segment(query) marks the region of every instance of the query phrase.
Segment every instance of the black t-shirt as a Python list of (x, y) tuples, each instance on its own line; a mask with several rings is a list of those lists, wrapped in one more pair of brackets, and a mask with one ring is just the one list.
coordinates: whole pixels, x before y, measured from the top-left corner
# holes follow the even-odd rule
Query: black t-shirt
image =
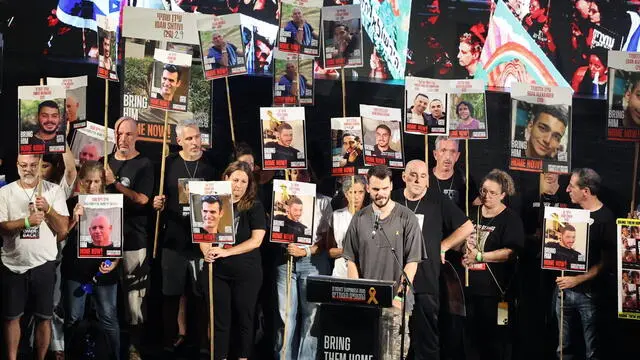
[[(146, 195), (149, 199), (150, 204), (152, 201), (152, 194), (154, 187), (154, 170), (151, 161), (147, 158), (139, 154), (132, 159), (123, 161), (115, 159), (112, 153), (108, 158), (108, 163), (114, 173), (116, 180), (126, 187), (138, 193)], [(149, 213), (149, 207), (145, 205), (139, 205), (134, 203), (124, 195), (123, 212), (123, 232), (124, 236), (123, 251), (129, 251), (142, 249), (147, 247), (147, 220)], [(117, 191), (112, 185), (108, 188), (113, 192)]]
[(299, 161), (298, 155), (300, 151), (292, 147), (287, 147), (283, 146), (276, 142), (269, 142), (264, 145), (265, 148), (272, 148), (276, 150), (272, 155), (272, 160), (280, 160), (295, 161)]
[[(504, 248), (508, 248), (513, 250), (517, 253), (521, 250), (524, 244), (524, 231), (522, 222), (517, 213), (507, 207), (499, 214), (492, 218), (485, 218), (480, 213), (480, 230), (476, 240), (480, 249), (485, 235), (483, 252), (488, 252)], [(477, 265), (485, 270), (475, 270), (469, 267), (469, 293), (473, 295), (490, 296), (500, 297), (501, 293), (495, 281), (498, 281), (502, 290), (509, 293), (508, 289), (512, 289), (515, 270), (515, 256), (508, 261), (501, 263), (481, 263)], [(477, 216), (479, 207), (474, 207), (470, 209), (470, 217), (474, 225), (477, 225)], [(496, 279), (492, 278), (491, 271)]]
[(203, 157), (196, 161), (186, 161), (177, 153), (173, 153), (168, 156), (166, 160), (165, 183), (165, 192), (167, 199), (165, 210), (162, 213), (164, 234), (162, 247), (180, 252), (187, 256), (200, 257), (201, 253), (197, 244), (192, 244), (191, 234), (190, 211), (188, 199), (180, 196), (180, 187), (191, 179), (197, 179), (205, 181), (210, 181), (214, 180), (215, 172), (214, 168), (205, 161)]
[[(588, 267), (590, 268), (598, 264), (603, 261), (605, 266), (594, 281), (582, 283), (573, 289), (575, 291), (600, 291), (606, 288), (606, 283), (607, 275), (615, 271), (616, 263), (615, 257), (617, 240), (617, 235), (616, 218), (609, 208), (603, 205), (599, 210), (591, 212), (591, 218), (593, 221), (589, 229), (588, 260)], [(574, 276), (582, 273), (565, 271), (565, 276)]]
[(285, 215), (277, 215), (272, 219), (275, 221), (280, 221), (284, 223), (284, 226), (280, 226), (280, 233), (290, 234), (294, 234), (300, 236), (305, 236), (305, 231), (307, 227), (301, 223), (290, 219)]
[(456, 207), (454, 203), (443, 197), (437, 190), (430, 187), (424, 197), (419, 201), (408, 201), (405, 197), (402, 189), (395, 190), (391, 196), (392, 200), (404, 205), (417, 214), (421, 214), (425, 217), (422, 222), (422, 230), (427, 257), (427, 259), (422, 261), (419, 265), (414, 280), (415, 293), (426, 293), (435, 295), (439, 294), (440, 257), (440, 245), (441, 241), (452, 233), (458, 228), (465, 223), (468, 219), (461, 210)]
[(545, 248), (550, 248), (555, 249), (555, 254), (553, 254), (553, 260), (565, 261), (568, 264), (572, 263), (574, 264), (579, 262), (578, 258), (581, 254), (576, 250), (564, 247), (557, 242), (550, 242), (545, 244)]
[[(100, 264), (106, 259), (96, 258), (88, 258), (78, 259), (78, 231), (76, 225), (69, 233), (67, 237), (66, 244), (62, 252), (61, 274), (64, 279), (76, 281), (84, 284), (91, 282), (93, 278), (99, 271)], [(112, 285), (117, 283), (118, 279), (118, 273), (115, 269), (110, 272), (96, 277), (97, 285)], [(75, 196), (66, 201), (69, 210), (69, 214), (73, 214), (73, 210), (78, 202), (78, 196)]]
[[(465, 194), (466, 190), (465, 183), (465, 177), (463, 173), (455, 169), (452, 177), (446, 180), (439, 180), (433, 173), (433, 168), (429, 174), (429, 181), (430, 187), (437, 189), (447, 198), (453, 201), (461, 210), (465, 211), (466, 208), (465, 203)], [(470, 176), (469, 189), (469, 205), (478, 197), (478, 189), (473, 179)]]
[(394, 149), (390, 147), (385, 151), (381, 150), (378, 146), (377, 144), (376, 144), (372, 153), (373, 156), (381, 157), (385, 158), (396, 159), (396, 155), (398, 152), (394, 150)]
[[(262, 266), (259, 247), (247, 253), (219, 259), (214, 262), (216, 276), (232, 278), (250, 276), (261, 273)], [(256, 199), (253, 205), (249, 210), (237, 212), (237, 204), (234, 204), (234, 226), (236, 231), (235, 240), (235, 246), (250, 239), (252, 230), (266, 230), (266, 218), (264, 208), (261, 202)]]

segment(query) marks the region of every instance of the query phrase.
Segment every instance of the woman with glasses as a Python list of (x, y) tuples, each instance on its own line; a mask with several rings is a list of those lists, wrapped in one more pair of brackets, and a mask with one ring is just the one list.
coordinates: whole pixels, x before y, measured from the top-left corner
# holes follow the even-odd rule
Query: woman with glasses
[[(231, 182), (234, 216), (235, 244), (222, 247), (204, 243), (199, 245), (206, 262), (214, 264), (214, 309), (215, 359), (226, 359), (232, 357), (247, 360), (253, 348), (254, 316), (258, 295), (262, 282), (262, 268), (259, 248), (265, 235), (265, 212), (262, 203), (256, 199), (256, 184), (250, 167), (246, 162), (236, 161), (229, 165), (223, 174), (223, 180)], [(208, 266), (204, 266), (202, 279), (207, 281), (203, 288), (208, 294)], [(231, 339), (236, 347), (230, 350)]]
[(513, 318), (513, 296), (515, 265), (517, 258), (517, 252), (524, 246), (524, 233), (522, 221), (517, 213), (504, 204), (505, 197), (515, 194), (515, 188), (513, 180), (506, 172), (494, 169), (485, 176), (481, 183), (480, 192), (481, 206), (470, 208), (469, 216), (475, 225), (475, 231), (467, 240), (466, 252), (463, 258), (463, 263), (469, 270), (469, 285), (467, 289), (468, 316), (470, 328), (471, 351), (476, 352), (480, 359), (494, 360), (503, 358), (509, 329), (509, 318)]
[[(84, 319), (87, 290), (86, 285), (91, 283), (100, 326), (109, 337), (110, 347), (116, 359), (120, 359), (120, 330), (117, 312), (117, 292), (118, 274), (114, 269), (118, 266), (119, 259), (112, 259), (108, 262), (103, 259), (91, 258), (78, 259), (77, 231), (76, 227), (84, 213), (84, 207), (78, 203), (78, 196), (74, 196), (67, 201), (70, 214), (67, 243), (63, 250), (61, 269), (63, 281), (63, 295), (66, 340), (68, 353), (75, 351), (69, 342), (74, 323)], [(79, 170), (80, 194), (105, 194), (105, 173), (102, 163), (94, 161), (86, 161)]]

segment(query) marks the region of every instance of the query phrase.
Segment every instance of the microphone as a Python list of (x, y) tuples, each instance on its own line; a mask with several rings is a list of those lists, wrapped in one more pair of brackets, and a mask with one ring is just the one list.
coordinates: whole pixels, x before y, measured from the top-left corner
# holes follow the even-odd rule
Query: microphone
[(372, 239), (374, 238), (376, 233), (379, 228), (380, 224), (380, 219), (381, 211), (379, 210), (374, 210), (374, 227), (372, 231)]

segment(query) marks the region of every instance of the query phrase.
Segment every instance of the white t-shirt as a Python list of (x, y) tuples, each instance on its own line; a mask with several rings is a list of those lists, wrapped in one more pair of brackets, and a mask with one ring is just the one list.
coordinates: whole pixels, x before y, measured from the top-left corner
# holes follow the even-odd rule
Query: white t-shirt
[[(12, 235), (2, 235), (3, 245), (1, 253), (2, 262), (12, 272), (21, 274), (48, 261), (54, 261), (58, 252), (57, 239), (44, 220), (38, 227), (38, 238), (22, 238), (22, 231)], [(23, 189), (17, 181), (0, 188), (0, 222), (19, 220), (29, 216), (29, 202), (35, 200), (36, 189)], [(46, 181), (42, 181), (42, 195), (58, 214), (65, 216), (69, 216), (64, 192), (60, 186)]]
[[(338, 248), (343, 248), (343, 241), (348, 228), (353, 216), (349, 211), (348, 207), (347, 207), (334, 211), (332, 215), (332, 224), (335, 240)], [(344, 278), (348, 278), (347, 265), (347, 261), (344, 257), (340, 257), (335, 260), (332, 276)]]

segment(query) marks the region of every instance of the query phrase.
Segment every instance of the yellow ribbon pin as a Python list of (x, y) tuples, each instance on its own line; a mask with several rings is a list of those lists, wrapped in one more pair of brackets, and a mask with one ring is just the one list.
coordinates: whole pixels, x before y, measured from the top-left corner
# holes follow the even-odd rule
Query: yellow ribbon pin
[(376, 292), (375, 288), (374, 287), (370, 287), (369, 291), (368, 289), (369, 299), (367, 300), (367, 304), (371, 304), (372, 303), (377, 305), (378, 303), (377, 299), (375, 298)]

